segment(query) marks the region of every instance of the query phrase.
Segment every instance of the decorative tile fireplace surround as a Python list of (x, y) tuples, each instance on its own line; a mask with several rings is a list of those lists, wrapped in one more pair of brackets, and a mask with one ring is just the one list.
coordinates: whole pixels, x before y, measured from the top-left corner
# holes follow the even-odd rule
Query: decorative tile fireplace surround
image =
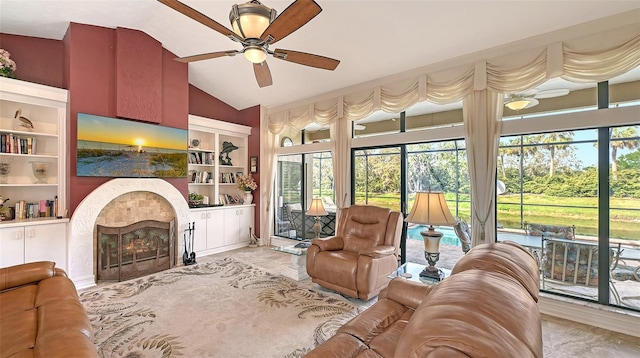
[[(188, 205), (182, 194), (172, 185), (162, 179), (133, 179), (119, 178), (111, 180), (97, 188), (86, 197), (76, 209), (70, 221), (68, 273), (78, 289), (94, 286), (96, 282), (95, 272), (96, 268), (96, 247), (95, 232), (96, 224), (105, 224), (108, 219), (110, 225), (124, 225), (129, 224), (133, 221), (149, 219), (164, 221), (174, 219), (176, 231), (179, 237), (190, 221), (190, 213)], [(177, 239), (176, 248), (176, 255), (184, 250), (182, 241)], [(114, 209), (107, 219), (103, 214), (103, 209), (110, 206)], [(157, 196), (162, 197), (166, 202), (156, 200)], [(132, 210), (136, 211), (136, 215), (131, 215)], [(176, 256), (174, 262), (179, 263)]]

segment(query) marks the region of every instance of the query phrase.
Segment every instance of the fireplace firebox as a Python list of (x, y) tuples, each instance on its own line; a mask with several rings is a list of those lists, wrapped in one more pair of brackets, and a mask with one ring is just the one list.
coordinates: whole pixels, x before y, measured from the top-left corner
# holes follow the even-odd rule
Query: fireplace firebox
[(168, 269), (174, 266), (175, 255), (174, 240), (175, 234), (173, 220), (166, 222), (151, 220), (144, 220), (127, 226), (113, 227), (102, 225), (97, 225), (98, 250), (97, 257), (97, 271), (98, 281), (124, 281)]

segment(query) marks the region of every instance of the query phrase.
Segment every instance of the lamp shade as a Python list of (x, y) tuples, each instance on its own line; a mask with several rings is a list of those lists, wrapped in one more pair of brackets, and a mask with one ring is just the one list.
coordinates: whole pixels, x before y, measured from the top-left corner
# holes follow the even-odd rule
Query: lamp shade
[(450, 226), (456, 223), (455, 219), (452, 215), (447, 205), (443, 192), (417, 192), (413, 206), (406, 220), (407, 222), (419, 224), (424, 224), (436, 226)]
[(244, 55), (247, 60), (253, 63), (259, 64), (265, 61), (267, 57), (267, 55), (266, 51), (262, 48), (258, 46), (247, 46), (244, 51)]
[(306, 214), (306, 215), (313, 216), (325, 216), (328, 214), (323, 205), (321, 198), (313, 198), (310, 206)]
[(506, 107), (512, 110), (517, 111), (528, 108), (530, 108), (540, 103), (537, 99), (533, 98), (515, 97), (517, 98), (514, 98), (510, 101), (505, 104)]
[(263, 5), (257, 0), (238, 5), (233, 5), (229, 18), (234, 32), (241, 37), (245, 39), (250, 38), (260, 38), (262, 34), (274, 19), (276, 15), (276, 11)]

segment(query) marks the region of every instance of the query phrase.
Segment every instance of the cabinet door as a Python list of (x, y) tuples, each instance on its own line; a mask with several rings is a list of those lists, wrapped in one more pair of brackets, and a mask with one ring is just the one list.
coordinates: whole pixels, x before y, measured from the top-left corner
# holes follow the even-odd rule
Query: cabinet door
[[(205, 250), (207, 247), (207, 217), (208, 211), (196, 211), (191, 213), (191, 221), (195, 223), (194, 242), (194, 246), (193, 251), (198, 252)], [(184, 232), (181, 232), (179, 238), (181, 245), (184, 245)], [(180, 258), (184, 250), (184, 248), (179, 254)]]
[(24, 227), (14, 227), (10, 228), (4, 228), (0, 229), (0, 267), (5, 267), (17, 265), (24, 263)]
[(229, 208), (224, 210), (224, 220), (225, 224), (224, 231), (224, 245), (229, 245), (236, 244), (240, 242), (240, 234), (239, 225), (240, 215), (239, 211), (243, 209), (237, 208)]
[(66, 223), (60, 223), (58, 224), (50, 224), (29, 226), (25, 227), (25, 262), (46, 261), (52, 261), (56, 263), (56, 267), (67, 270), (66, 257)]
[(224, 212), (220, 210), (211, 210), (207, 212), (207, 238), (206, 236), (207, 249), (212, 249), (220, 247), (224, 245), (224, 241), (225, 219)]

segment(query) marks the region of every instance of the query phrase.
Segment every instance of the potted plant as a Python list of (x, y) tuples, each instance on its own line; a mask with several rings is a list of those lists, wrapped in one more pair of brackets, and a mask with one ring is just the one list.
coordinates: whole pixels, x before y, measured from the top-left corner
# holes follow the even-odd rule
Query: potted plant
[(200, 194), (193, 192), (189, 192), (188, 199), (188, 203), (190, 207), (194, 207), (199, 205), (202, 204), (204, 197), (202, 194)]
[(251, 176), (247, 175), (240, 175), (236, 178), (236, 182), (239, 189), (245, 193), (244, 204), (251, 204), (253, 199), (253, 195), (252, 195), (251, 191), (257, 189), (257, 185)]

